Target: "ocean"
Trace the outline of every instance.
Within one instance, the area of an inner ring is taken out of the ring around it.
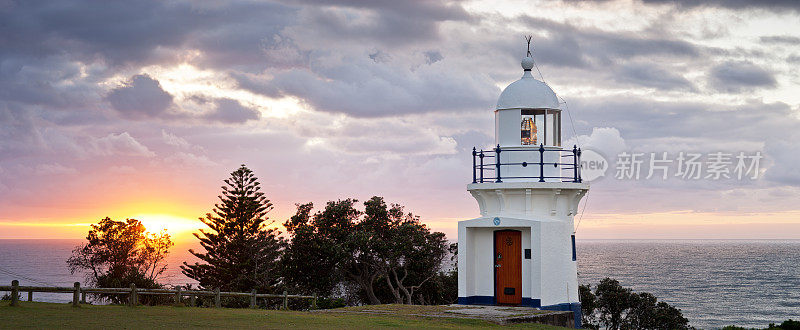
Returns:
[[[775,241],[741,240],[578,240],[579,283],[584,284],[595,284],[605,277],[615,278],[624,286],[639,292],[648,292],[682,310],[692,326],[705,329],[720,328],[727,325],[751,327],[765,327],[771,322],[778,323],[789,318],[800,319],[800,240]],[[0,240],[0,283],[9,283],[14,279],[20,280],[21,285],[71,286],[74,281],[84,282],[81,274],[70,274],[65,262],[72,250],[82,240]],[[174,285],[195,283],[181,274],[179,267],[182,261],[194,262],[195,258],[187,252],[188,248],[197,248],[197,243],[177,243],[168,259],[169,268],[162,277],[162,282]],[[34,301],[67,302],[72,298],[67,294],[34,293]]]

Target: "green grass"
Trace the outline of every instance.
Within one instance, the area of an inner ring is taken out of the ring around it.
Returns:
[[[5,301],[0,303],[0,328],[105,328],[236,328],[397,328],[459,329],[466,328],[487,328],[499,326],[482,320],[428,317],[334,313],[316,313],[296,311],[281,311],[219,308],[219,309],[161,306],[143,306],[132,308],[124,306],[104,306],[83,305],[79,308],[73,308],[68,304],[21,302],[19,307],[10,307]],[[511,327],[518,328],[543,329],[564,329],[536,324],[518,324]]]

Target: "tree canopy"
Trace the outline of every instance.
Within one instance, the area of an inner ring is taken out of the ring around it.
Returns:
[[[659,302],[656,297],[649,293],[634,293],[631,289],[622,287],[616,279],[604,278],[595,288],[593,293],[590,285],[580,285],[579,290],[581,301],[583,328],[596,329],[602,328],[614,330],[621,329],[690,329],[688,319],[684,318],[680,310],[663,301]]]
[[[181,266],[183,274],[198,281],[200,286],[207,289],[219,289],[225,291],[247,292],[253,289],[263,292],[273,292],[279,281],[279,274],[277,268],[283,244],[276,229],[268,228],[267,215],[273,206],[260,190],[260,182],[250,169],[243,165],[230,174],[230,178],[224,180],[225,185],[221,187],[222,193],[212,212],[199,219],[208,227],[194,234],[199,240],[205,252],[189,251],[203,262],[191,264],[185,263]]]
[[[328,202],[323,210],[312,214],[313,203],[298,205],[296,214],[284,224],[291,238],[284,255],[284,266],[287,283],[304,292],[317,292],[323,295],[332,295],[336,289],[349,285],[357,288],[362,302],[372,304],[384,302],[404,303],[408,304],[428,302],[432,299],[420,293],[421,288],[441,274],[440,266],[447,253],[447,242],[443,233],[430,231],[415,215],[405,212],[402,206],[395,204],[388,206],[383,198],[375,196],[365,202],[363,211],[355,209],[356,199],[348,199]]]
[[[123,221],[115,221],[107,217],[92,226],[86,238],[87,242],[75,248],[72,255],[67,261],[71,273],[85,270],[87,281],[92,285],[99,287],[127,287],[132,283],[141,288],[156,288],[161,286],[156,279],[163,273],[167,266],[163,261],[173,245],[166,231],[159,233],[148,233],[140,221],[135,219],[127,219]],[[119,303],[121,298],[117,295],[105,295],[101,297]]]

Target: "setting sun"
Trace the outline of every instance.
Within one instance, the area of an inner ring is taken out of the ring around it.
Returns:
[[[132,217],[142,222],[149,232],[158,232],[165,230],[174,238],[182,238],[189,235],[204,225],[198,219],[191,219],[183,217],[165,214],[140,214]]]

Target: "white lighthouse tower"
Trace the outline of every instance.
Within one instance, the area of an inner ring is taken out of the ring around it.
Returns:
[[[574,217],[579,202],[589,189],[588,183],[582,182],[580,175],[580,150],[575,147],[561,148],[561,111],[557,96],[547,84],[534,78],[531,73],[534,63],[529,53],[522,61],[523,77],[508,86],[500,95],[495,112],[495,147],[487,150],[473,150],[473,180],[466,188],[476,200],[480,209],[480,217],[458,222],[458,304],[466,304],[527,306],[551,310],[574,311],[576,326],[580,326],[580,305],[578,295],[577,269],[574,230]]]

